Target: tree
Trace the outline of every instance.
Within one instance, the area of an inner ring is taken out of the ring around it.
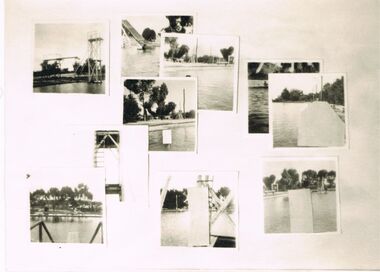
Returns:
[[[216,193],[217,196],[219,197],[223,196],[221,197],[225,198],[229,195],[231,190],[227,187],[224,186],[220,188]]]
[[[282,189],[283,190],[291,189],[295,189],[299,187],[299,175],[296,169],[284,169],[282,173],[281,174],[281,178],[279,181],[279,185]]]
[[[292,101],[300,101],[303,96],[303,92],[299,90],[294,89],[290,91],[289,96],[289,100]]]
[[[281,99],[284,101],[285,101],[289,100],[290,96],[290,93],[288,89],[286,88],[282,91],[281,95]]]
[[[31,202],[31,206],[44,206],[46,203],[46,192],[42,189],[38,189],[31,193],[30,198]]]
[[[146,40],[152,42],[156,40],[156,33],[153,29],[147,28],[145,28],[142,33],[142,37]]]
[[[185,118],[192,119],[194,119],[196,115],[196,114],[195,110],[190,110],[190,111],[185,113]]]
[[[265,177],[263,178],[263,182],[267,190],[271,190],[272,186],[272,185],[275,181],[276,178],[275,175],[271,175],[267,177]]]
[[[143,111],[144,120],[147,120],[147,111],[145,107],[145,96],[151,94],[152,87],[155,82],[155,80],[136,80],[128,79],[124,81],[124,86],[131,92],[137,95],[139,99],[143,106]]]
[[[49,194],[53,199],[53,203],[52,204],[54,210],[60,198],[60,191],[59,189],[55,187],[51,187],[48,192]]]
[[[322,97],[323,101],[326,101],[331,104],[344,105],[344,82],[343,77],[336,79],[332,84],[328,83],[324,84],[323,88],[322,89]]]
[[[304,188],[309,188],[309,187],[314,185],[317,181],[317,172],[313,170],[310,169],[303,172],[302,171],[302,176],[301,187]]]
[[[335,186],[336,172],[333,170],[332,170],[328,172],[327,175],[327,180],[329,184],[329,187],[334,188],[335,188],[336,184]]]
[[[134,122],[138,120],[139,113],[141,110],[141,109],[138,105],[138,104],[136,100],[132,95],[132,94],[127,95],[129,96],[124,96],[123,111],[123,123]]]
[[[231,47],[225,48],[220,49],[220,51],[224,59],[227,61],[229,60],[229,56],[231,56],[232,55],[234,51],[234,47],[233,46],[229,46]]]
[[[68,206],[66,205],[71,204],[72,205],[75,201],[75,194],[71,187],[67,186],[65,186],[61,188],[60,193],[60,201],[63,205]]]

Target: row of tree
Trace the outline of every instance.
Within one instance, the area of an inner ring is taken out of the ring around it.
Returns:
[[[276,98],[271,101],[276,102],[305,102],[314,101],[318,99],[328,102],[329,104],[344,105],[344,92],[343,77],[342,77],[335,80],[332,84],[326,83],[323,87],[321,92],[305,94],[301,90],[295,89],[289,91],[286,87],[280,95]]]
[[[301,177],[301,181],[299,175],[296,169],[283,169],[280,179],[276,180],[276,175],[271,175],[263,178],[263,182],[266,190],[272,190],[272,184],[277,183],[279,191],[286,191],[290,189],[308,188],[312,189],[316,189],[321,187],[323,182],[325,182],[324,186],[327,188],[335,188],[335,183],[336,173],[334,170],[328,171],[324,169],[317,171],[310,169],[302,172]]]
[[[251,80],[268,80],[268,74],[271,73],[316,73],[320,72],[320,64],[317,62],[310,63],[306,62],[284,63],[273,63],[265,62],[267,63],[252,62],[248,62],[248,78]],[[260,70],[257,69],[261,66]]]
[[[220,51],[222,58],[218,56],[211,55],[195,56],[192,59],[188,54],[190,49],[189,46],[184,44],[180,45],[178,44],[177,37],[165,37],[165,43],[170,45],[170,49],[166,52],[164,52],[164,58],[167,60],[186,62],[192,62],[194,58],[196,62],[201,63],[207,63],[211,64],[214,63],[218,63],[221,59],[229,63],[231,57],[234,51],[234,47],[232,46],[225,48],[220,49]]]
[[[45,60],[40,64],[41,68],[40,72],[39,70],[34,72],[34,76],[48,77],[57,76],[61,74],[70,73],[74,73],[77,75],[88,75],[89,65],[91,66],[95,65],[95,60],[94,60],[90,58],[87,58],[83,64],[79,63],[81,62],[75,61],[73,65],[73,69],[70,71],[66,68],[62,68],[60,67],[60,63],[57,59],[57,61],[50,62],[52,61]],[[105,74],[105,65],[101,65],[103,66],[100,69],[102,74]]]
[[[74,189],[69,186],[63,186],[62,188],[52,187],[46,191],[43,189],[38,189],[30,193],[30,205],[32,209],[39,208],[50,208],[54,210],[57,209],[70,210],[74,208],[78,208],[80,210],[88,210],[100,212],[101,210],[101,203],[99,202],[93,201],[93,194],[89,190],[88,186],[83,183],[79,183]]]

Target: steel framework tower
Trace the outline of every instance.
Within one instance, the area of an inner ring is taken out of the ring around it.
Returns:
[[[92,32],[88,33],[88,57],[87,61],[88,69],[88,82],[91,83],[101,83],[102,81],[102,72],[101,47],[103,40],[103,39],[98,32]]]

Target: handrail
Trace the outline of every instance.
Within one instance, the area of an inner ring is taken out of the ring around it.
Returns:
[[[43,217],[70,217],[87,218],[100,218],[103,216],[101,215],[91,215],[71,214],[73,215],[69,214],[31,214],[32,217],[40,216]]]
[[[101,243],[103,243],[103,229],[102,222],[99,222],[99,223],[96,228],[94,233],[89,243],[93,243],[93,242],[97,235],[101,227],[102,230],[101,233],[102,231],[101,236]]]
[[[43,242],[43,233],[42,229],[44,229],[48,237],[53,244],[54,242],[54,241],[44,221],[40,221],[32,226],[31,225],[30,231],[38,226],[39,234],[39,242]]]

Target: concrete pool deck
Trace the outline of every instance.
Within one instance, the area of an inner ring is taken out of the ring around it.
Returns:
[[[307,147],[330,147],[345,146],[345,124],[335,111],[330,106],[327,102],[319,101],[308,104],[307,108],[301,112],[298,133],[298,138],[297,145],[300,147],[304,146]]]

